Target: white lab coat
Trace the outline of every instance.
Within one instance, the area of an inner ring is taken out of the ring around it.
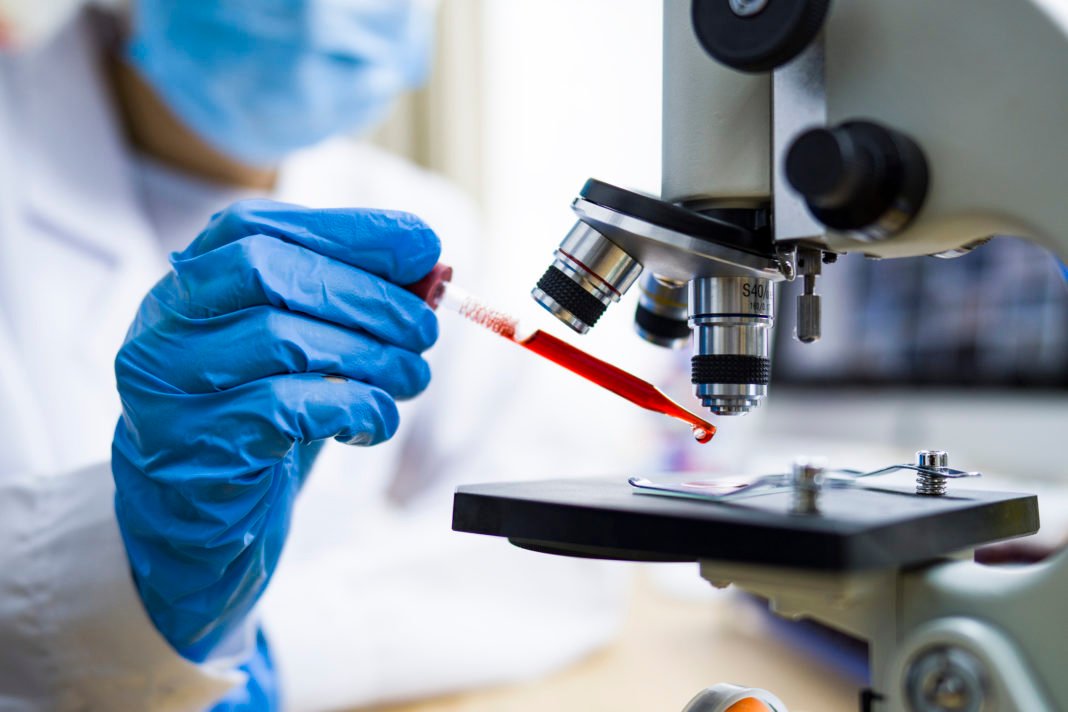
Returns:
[[[204,665],[194,665],[175,654],[150,623],[132,584],[112,508],[110,442],[119,407],[112,369],[113,356],[142,295],[166,269],[165,254],[190,242],[212,212],[240,195],[191,181],[131,155],[125,147],[95,65],[95,47],[87,25],[77,23],[33,55],[0,59],[0,710],[196,710],[243,681],[233,664],[247,651],[248,635],[237,636]],[[621,598],[617,567],[524,553],[501,541],[449,531],[450,493],[458,481],[612,471],[637,461],[646,442],[627,431],[624,414],[615,410],[609,427],[582,418],[612,401],[587,389],[559,404],[575,381],[485,333],[444,316],[441,340],[430,356],[435,379],[426,396],[402,405],[402,429],[392,443],[369,449],[328,444],[297,505],[289,544],[260,610],[279,668],[288,706],[295,709],[333,708],[453,690],[537,674],[577,658],[609,638],[617,624]],[[374,149],[342,141],[296,156],[284,166],[276,197],[311,205],[356,205],[405,209],[421,214],[440,233],[459,280],[477,286],[473,219],[468,203],[443,181]]]

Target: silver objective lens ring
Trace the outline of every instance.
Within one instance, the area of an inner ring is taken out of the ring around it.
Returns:
[[[533,299],[577,332],[585,333],[594,326],[609,304],[618,300],[636,280],[642,269],[641,264],[594,229],[579,220],[555,253],[553,262],[532,291]]]

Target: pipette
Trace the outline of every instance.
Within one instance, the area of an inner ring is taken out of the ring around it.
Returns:
[[[695,440],[705,444],[716,434],[715,426],[686,409],[648,382],[591,355],[546,332],[539,330],[528,331],[522,329],[518,319],[503,312],[491,308],[451,282],[452,268],[439,263],[426,278],[407,288],[436,309],[440,305],[481,326],[589,380],[645,409],[684,421],[691,426]]]

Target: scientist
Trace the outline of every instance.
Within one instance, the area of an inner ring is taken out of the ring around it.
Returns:
[[[401,286],[416,281],[438,261],[443,233],[453,262],[471,265],[469,237],[475,230],[462,200],[438,180],[364,145],[324,140],[372,125],[398,93],[422,80],[428,64],[432,11],[419,0],[136,0],[123,9],[90,10],[71,0],[0,0],[0,433],[0,710],[71,709],[138,710],[275,709],[281,684],[294,708],[338,707],[505,680],[571,660],[607,638],[614,624],[615,588],[589,569],[539,556],[521,561],[526,578],[448,575],[485,561],[485,549],[458,552],[435,540],[448,519],[393,513],[381,502],[406,500],[489,430],[476,416],[455,418],[457,403],[476,411],[501,390],[449,392],[449,384],[408,405],[431,381],[425,354],[439,337],[435,314]],[[436,375],[487,366],[460,363],[461,344],[443,341],[433,353]],[[328,440],[369,447],[391,439],[403,419],[410,427],[403,442],[372,448],[322,448]],[[293,204],[377,206],[372,209],[308,209]],[[493,647],[502,634],[518,647],[507,654]],[[257,605],[278,569],[265,606]]]

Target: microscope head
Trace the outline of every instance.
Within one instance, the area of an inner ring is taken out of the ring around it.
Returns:
[[[1068,203],[1062,196],[1068,145],[1061,134],[1068,123],[1068,85],[1050,70],[1068,63],[1068,16],[1051,15],[1046,0],[979,0],[984,12],[976,13],[975,0],[842,0],[666,0],[664,7],[664,89],[661,199],[635,193],[591,179],[571,205],[578,218],[532,293],[535,300],[578,333],[587,333],[610,305],[639,283],[635,327],[641,338],[669,348],[693,341],[692,378],[696,396],[716,415],[751,412],[767,396],[777,283],[802,277],[804,287],[796,305],[796,338],[807,344],[818,340],[821,332],[817,276],[842,253],[858,252],[874,258],[962,254],[1000,233],[1028,237],[1064,255],[1068,252]],[[1000,53],[989,50],[1008,41],[1013,48]]]

